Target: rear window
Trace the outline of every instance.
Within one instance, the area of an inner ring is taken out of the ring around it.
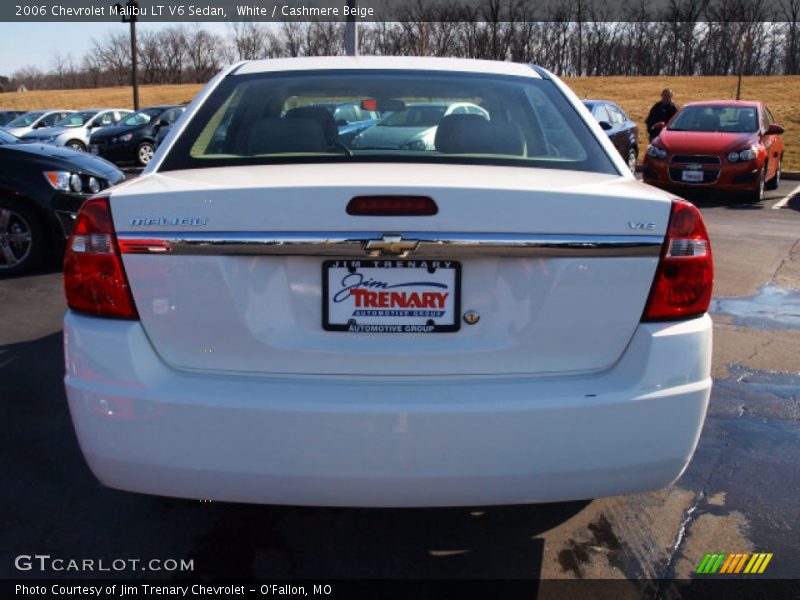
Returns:
[[[225,78],[193,117],[168,152],[159,170],[262,164],[320,162],[438,162],[468,164],[497,164],[599,172],[617,174],[616,168],[586,124],[552,82],[535,78],[424,71],[333,70],[250,74]],[[331,106],[357,106],[359,111],[383,116],[354,135],[345,135],[346,120],[335,119]]]

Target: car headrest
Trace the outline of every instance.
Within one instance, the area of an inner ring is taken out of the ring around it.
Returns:
[[[525,156],[525,146],[523,137],[517,125],[509,122],[500,122],[490,121],[479,115],[462,114],[464,115],[450,115],[443,118],[438,125],[434,143],[437,150],[447,154],[491,154]]]
[[[330,146],[336,142],[338,138],[338,128],[332,115],[328,110],[318,107],[308,106],[310,107],[302,107],[291,109],[285,114],[284,118],[289,119],[310,119],[318,122],[322,129],[325,138],[326,144]]]
[[[715,130],[720,128],[720,122],[718,116],[715,114],[701,114],[698,118],[698,127],[702,130]]]
[[[316,120],[296,118],[291,119],[281,118],[265,118],[257,121],[251,131],[248,139],[247,150],[247,155],[298,152],[325,152],[327,148],[324,134],[321,126]]]

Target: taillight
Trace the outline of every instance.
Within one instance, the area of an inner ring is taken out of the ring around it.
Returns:
[[[653,321],[684,319],[700,316],[707,311],[711,300],[713,281],[713,260],[709,238],[700,212],[693,204],[680,200],[673,200],[668,229],[660,260],[642,320]]]
[[[138,315],[132,298],[120,256],[109,205],[107,198],[91,198],[84,203],[79,213],[67,246],[64,263],[64,281],[67,303],[71,309],[97,316],[130,319],[137,319]]]

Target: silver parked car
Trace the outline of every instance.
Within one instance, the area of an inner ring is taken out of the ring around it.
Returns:
[[[30,111],[18,117],[6,124],[3,128],[7,132],[19,137],[35,129],[51,127],[69,115],[75,112],[74,110],[49,109],[44,110]]]
[[[53,126],[33,130],[22,136],[23,142],[36,142],[69,147],[78,150],[87,150],[90,135],[102,127],[115,124],[133,111],[123,109],[103,109],[95,108],[73,113],[67,116]]]

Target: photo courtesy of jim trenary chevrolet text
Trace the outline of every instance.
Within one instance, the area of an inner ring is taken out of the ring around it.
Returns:
[[[0,576],[5,595],[16,598],[271,597],[358,599],[485,598],[659,600],[797,598],[800,558],[800,419],[800,0],[16,0],[0,4],[0,465]]]

